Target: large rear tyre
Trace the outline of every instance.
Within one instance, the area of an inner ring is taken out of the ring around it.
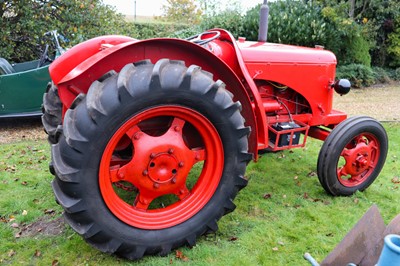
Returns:
[[[126,65],[119,74],[114,74],[102,81],[95,81],[84,98],[65,114],[63,130],[58,143],[52,146],[52,152],[56,177],[52,184],[57,200],[65,210],[64,216],[73,229],[85,238],[87,242],[102,251],[119,255],[131,259],[138,259],[147,254],[167,255],[172,249],[185,245],[193,246],[200,235],[217,230],[217,222],[223,215],[232,211],[236,207],[232,201],[239,190],[248,184],[243,176],[248,162],[252,156],[247,153],[249,128],[244,127],[244,120],[240,113],[240,104],[232,102],[232,96],[225,90],[222,81],[213,82],[212,75],[195,66],[186,67],[183,62],[163,59],[154,64],[146,61]]]
[[[46,91],[43,96],[42,115],[41,120],[42,118],[42,123],[45,131],[48,135],[48,141],[50,144],[54,144],[57,142],[56,131],[57,133],[57,128],[62,122],[62,104],[58,94],[58,88],[53,82],[49,82],[47,86]]]
[[[347,119],[334,128],[325,141],[320,151],[317,166],[318,177],[321,184],[328,193],[335,196],[346,196],[351,195],[358,190],[362,191],[369,187],[379,174],[385,162],[388,150],[388,138],[385,130],[379,122],[372,118],[364,116],[358,116]]]

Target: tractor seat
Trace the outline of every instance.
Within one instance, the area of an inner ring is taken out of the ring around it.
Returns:
[[[14,68],[12,66],[6,59],[2,58],[0,58],[0,75],[9,74],[15,73],[16,72]]]

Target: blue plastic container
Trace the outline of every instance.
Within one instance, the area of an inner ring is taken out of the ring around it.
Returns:
[[[378,261],[377,266],[391,266],[400,265],[400,235],[390,234],[384,238],[384,245],[380,256]]]

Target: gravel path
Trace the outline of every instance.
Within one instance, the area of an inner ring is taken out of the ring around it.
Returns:
[[[361,89],[352,89],[348,95],[342,96],[335,94],[334,103],[333,105],[335,109],[346,112],[350,116],[363,114],[373,117],[381,121],[395,121],[400,122],[400,83],[395,83],[397,84],[375,86]],[[0,119],[0,144],[9,143],[26,139],[33,140],[42,140],[47,138],[47,136],[43,129],[40,117],[35,118]]]
[[[378,85],[371,87],[360,89],[352,89],[348,95],[340,96],[336,93],[335,96],[333,105],[335,109],[346,112],[349,116],[358,115],[367,115],[375,118],[381,121],[391,121],[400,122],[400,83],[389,85]]]
[[[27,139],[32,140],[39,140],[46,139],[47,135],[44,131],[42,126],[40,116],[35,118],[16,118],[0,119],[0,145],[5,143],[9,143],[13,142]]]

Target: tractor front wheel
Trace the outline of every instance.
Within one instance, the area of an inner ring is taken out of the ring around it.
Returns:
[[[364,116],[358,116],[347,119],[334,128],[325,141],[320,151],[317,166],[318,177],[320,182],[323,187],[329,194],[337,196],[347,196],[356,192],[357,190],[362,191],[371,185],[379,174],[385,162],[388,149],[388,138],[385,130],[379,122],[372,118]]]
[[[119,74],[114,73],[105,79],[92,83],[87,95],[66,112],[59,142],[51,147],[56,177],[53,182],[53,189],[58,201],[65,210],[65,220],[88,242],[101,251],[112,253],[131,259],[137,259],[146,254],[156,254],[165,255],[173,249],[184,245],[193,246],[200,235],[217,230],[217,222],[223,215],[232,211],[235,207],[232,201],[239,190],[248,183],[243,176],[251,155],[247,153],[249,128],[244,127],[244,120],[240,113],[240,103],[233,103],[231,94],[226,91],[222,82],[213,80],[212,75],[195,66],[186,67],[183,62],[164,59],[155,64],[145,61],[126,65]]]

